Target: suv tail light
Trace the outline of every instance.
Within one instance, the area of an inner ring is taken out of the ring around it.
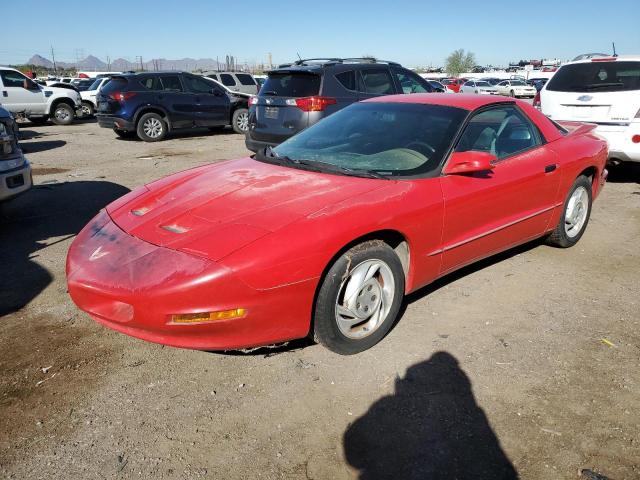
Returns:
[[[306,112],[317,111],[324,111],[328,105],[332,105],[337,103],[336,99],[332,97],[314,96],[307,97],[299,98],[295,99],[295,106]]]
[[[533,107],[539,110],[541,109],[541,101],[540,92],[538,91],[535,96],[533,102]]]
[[[116,101],[121,102],[129,99],[135,96],[137,92],[120,92],[116,91],[108,95],[108,97]]]
[[[251,106],[256,105],[258,102],[258,97],[256,96],[251,96],[248,101],[248,105]]]

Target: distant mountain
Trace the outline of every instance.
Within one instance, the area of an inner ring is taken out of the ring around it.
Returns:
[[[29,65],[34,65],[47,68],[53,68],[53,62],[37,54],[35,54],[25,63]]]
[[[159,59],[153,59],[143,62],[143,68],[148,71],[159,70],[182,70],[186,71],[201,70],[215,70],[225,65],[210,58],[201,58],[199,59],[187,58],[178,59],[174,60],[161,58]],[[60,61],[56,62],[58,67],[67,69],[74,68],[87,71],[121,71],[136,70],[140,68],[140,63],[127,60],[123,58],[118,58],[111,62],[110,67],[107,63],[92,55],[78,62],[66,62]],[[37,54],[30,58],[26,63],[48,68],[53,68],[53,62]]]

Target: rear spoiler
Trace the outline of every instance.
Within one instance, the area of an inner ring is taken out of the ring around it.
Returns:
[[[572,135],[582,135],[591,132],[597,128],[597,125],[593,123],[589,123],[570,121],[558,121],[556,123],[566,130],[567,134]]]

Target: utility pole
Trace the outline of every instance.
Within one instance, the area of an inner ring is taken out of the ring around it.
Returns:
[[[51,44],[51,52],[53,64],[54,70],[54,75],[57,75],[57,69],[54,52],[53,46]]]
[[[144,71],[143,60],[142,61],[142,56],[136,56],[136,59],[139,60],[140,67],[140,71]]]
[[[107,70],[110,71],[111,69],[111,62],[110,57],[111,56],[107,55]]]

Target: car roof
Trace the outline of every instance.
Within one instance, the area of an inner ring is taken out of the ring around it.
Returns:
[[[599,57],[589,58],[568,62],[561,65],[561,67],[567,65],[571,64],[590,63],[604,63],[618,61],[640,61],[640,55],[620,55],[615,57],[613,56]]]
[[[501,96],[489,96],[470,94],[445,95],[434,93],[417,94],[405,94],[382,96],[366,100],[367,103],[404,103],[423,104],[447,106],[455,107],[471,111],[489,105],[503,103],[520,103],[511,97]]]

